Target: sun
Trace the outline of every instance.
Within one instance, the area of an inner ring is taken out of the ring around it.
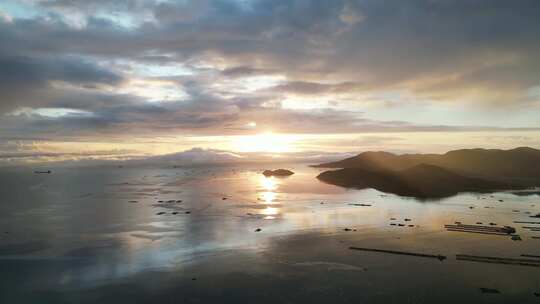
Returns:
[[[241,136],[236,139],[234,143],[236,149],[241,152],[268,152],[272,153],[291,152],[292,150],[292,145],[294,141],[293,137],[283,134],[275,134],[270,131],[264,133],[255,135]]]

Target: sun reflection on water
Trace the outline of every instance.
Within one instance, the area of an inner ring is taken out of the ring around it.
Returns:
[[[264,217],[264,219],[266,219],[271,220],[276,218],[277,215],[279,215],[279,209],[277,208],[271,207],[267,207],[260,213],[267,216]]]
[[[266,177],[264,175],[261,179],[262,188],[267,191],[273,191],[277,188],[277,184],[274,177]]]
[[[272,204],[276,197],[276,193],[272,192],[264,192],[260,195],[262,195],[262,198],[265,204]]]
[[[277,190],[278,184],[277,180],[273,177],[260,177],[260,185],[261,193],[263,204],[267,205],[265,209],[264,208],[260,214],[265,215],[264,219],[275,219],[280,213],[280,209],[275,207],[271,207],[276,199],[277,195],[275,191]]]

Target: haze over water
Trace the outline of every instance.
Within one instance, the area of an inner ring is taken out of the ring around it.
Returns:
[[[441,200],[423,201],[386,194],[373,190],[350,190],[322,183],[315,178],[321,170],[292,164],[283,166],[297,173],[287,178],[263,177],[261,167],[235,166],[187,168],[134,168],[99,167],[82,169],[68,168],[57,169],[51,174],[37,175],[26,169],[3,170],[0,174],[2,184],[0,266],[1,303],[112,303],[131,301],[139,303],[174,302],[192,303],[203,302],[237,303],[252,301],[267,303],[295,302],[304,303],[346,303],[354,301],[416,303],[454,303],[458,301],[488,303],[535,303],[539,300],[532,294],[540,289],[540,269],[536,267],[479,263],[455,260],[455,254],[518,257],[522,254],[539,254],[540,240],[531,238],[535,234],[514,223],[540,211],[540,196],[519,196],[509,193],[496,193],[492,195],[462,194]],[[445,231],[444,226],[456,221],[471,225],[480,222],[515,226],[523,241],[513,241],[507,236],[485,235]],[[443,262],[434,259],[349,250],[350,246],[379,248],[448,256]],[[499,295],[482,294],[478,288],[492,288],[502,291]],[[367,204],[372,206],[358,206],[350,204]]]

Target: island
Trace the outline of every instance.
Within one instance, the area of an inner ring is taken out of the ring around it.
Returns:
[[[268,177],[271,176],[277,176],[281,177],[293,175],[295,173],[291,171],[284,169],[277,169],[275,170],[265,170],[262,174]]]

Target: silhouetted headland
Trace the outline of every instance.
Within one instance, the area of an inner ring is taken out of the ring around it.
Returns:
[[[452,196],[460,192],[490,192],[500,190],[506,190],[525,189],[532,186],[540,186],[540,151],[532,148],[523,147],[510,150],[471,149],[450,151],[444,154],[412,154],[398,155],[386,152],[365,152],[353,157],[339,161],[315,166],[322,168],[344,168],[340,170],[323,172],[318,177],[321,181],[345,187],[364,188],[371,188],[404,196],[409,196],[423,198]]]

